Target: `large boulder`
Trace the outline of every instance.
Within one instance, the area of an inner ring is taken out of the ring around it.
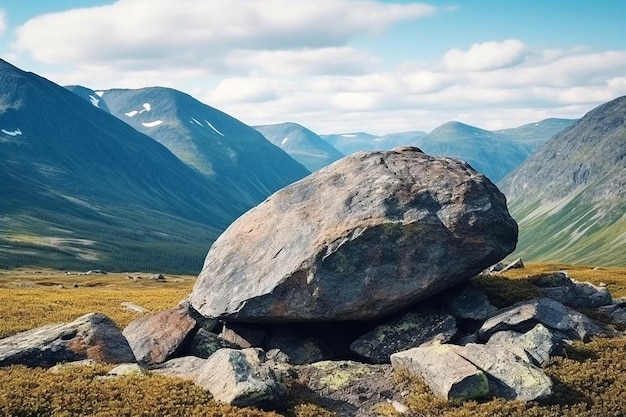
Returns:
[[[387,315],[468,279],[512,252],[517,242],[517,225],[508,213],[505,198],[493,183],[459,159],[430,157],[417,148],[406,147],[386,152],[359,153],[345,158],[279,191],[235,221],[212,245],[189,299],[193,307],[206,317],[253,322],[364,320]]]
[[[19,333],[0,340],[0,366],[19,364],[31,367],[50,367],[62,362],[80,361],[87,359],[102,363],[122,363],[135,362],[135,357],[128,343],[114,322],[108,317],[99,313],[92,313],[83,316],[70,323],[54,324]]]

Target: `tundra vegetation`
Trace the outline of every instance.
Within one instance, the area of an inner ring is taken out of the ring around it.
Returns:
[[[236,407],[218,403],[208,394],[190,382],[154,374],[109,378],[102,378],[112,366],[62,367],[57,371],[19,366],[0,368],[0,416],[65,416],[78,415],[101,416],[266,416],[334,416],[320,407],[303,391],[293,387],[289,403],[283,413]],[[107,314],[122,328],[142,313],[123,307],[121,303],[133,303],[151,312],[172,308],[191,291],[194,281],[192,276],[167,276],[163,279],[153,279],[150,274],[79,274],[60,271],[19,269],[0,271],[0,338],[50,323],[70,321],[84,314],[97,311]],[[407,373],[396,373],[397,388],[406,392],[405,402],[410,411],[407,415],[456,417],[467,416],[623,416],[626,412],[626,397],[622,394],[626,382],[626,336],[595,340],[587,344],[577,343],[567,348],[565,356],[554,359],[545,368],[554,382],[554,394],[546,400],[526,403],[498,399],[456,402],[446,401],[432,395],[423,382]],[[614,297],[626,297],[626,268],[599,268],[554,264],[532,264],[523,269],[508,271],[500,275],[488,275],[475,278],[474,282],[485,290],[493,304],[500,307],[537,296],[532,282],[544,273],[565,269],[575,280],[606,284]],[[389,404],[383,401],[373,411],[382,416],[401,415]]]

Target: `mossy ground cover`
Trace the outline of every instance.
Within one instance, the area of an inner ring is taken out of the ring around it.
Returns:
[[[0,369],[0,415],[13,416],[260,416],[270,417],[282,415],[274,412],[237,408],[217,403],[206,393],[189,382],[157,375],[111,379],[99,379],[109,368],[103,366],[67,369],[56,373],[45,370],[14,366]],[[122,309],[120,303],[125,301],[134,303],[154,312],[173,307],[188,294],[195,280],[189,276],[167,276],[164,282],[149,279],[150,274],[69,275],[62,271],[0,270],[0,337],[46,324],[69,321],[89,312],[100,311],[110,316],[122,327],[141,314]],[[522,417],[557,416],[626,416],[626,396],[622,393],[626,382],[626,336],[613,339],[597,340],[585,345],[578,344],[568,350],[565,357],[554,360],[545,368],[555,383],[555,394],[547,401],[525,403],[495,399],[482,401],[448,402],[434,397],[421,381],[402,374],[398,375],[398,389],[407,391],[406,402],[413,415],[454,417],[475,416],[518,416]],[[485,289],[492,300],[504,305],[536,296],[532,284],[533,277],[546,272],[565,270],[576,280],[606,284],[615,296],[626,296],[626,268],[595,269],[590,267],[548,264],[529,264],[525,269],[509,271],[502,275],[481,278],[476,282]],[[294,417],[329,416],[333,414],[313,404],[304,404],[291,398],[291,405],[285,415]],[[396,415],[392,407],[383,404],[377,411],[380,415]]]

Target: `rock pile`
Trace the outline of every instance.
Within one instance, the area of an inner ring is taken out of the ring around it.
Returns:
[[[32,366],[51,366],[55,363],[89,358],[96,361],[140,363],[142,369],[187,378],[210,392],[216,399],[238,405],[281,407],[294,380],[342,416],[366,416],[376,401],[387,400],[399,413],[407,410],[390,377],[393,370],[405,369],[421,376],[435,394],[452,400],[493,396],[526,401],[550,396],[553,382],[540,368],[561,351],[565,342],[613,335],[613,331],[572,308],[595,308],[618,320],[626,317],[625,300],[612,300],[606,288],[573,281],[564,272],[542,277],[534,283],[545,296],[498,310],[470,279],[514,250],[518,228],[507,212],[505,200],[495,186],[460,160],[429,157],[414,147],[387,152],[361,153],[340,161],[279,192],[235,222],[212,246],[191,296],[174,309],[138,318],[121,332],[103,315],[88,315],[70,324],[50,326],[0,340],[0,365],[22,363]]]

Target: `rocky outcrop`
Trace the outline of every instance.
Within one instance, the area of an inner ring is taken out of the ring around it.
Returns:
[[[490,181],[459,159],[429,157],[416,148],[399,148],[393,151],[360,153],[343,159],[279,191],[234,222],[211,247],[189,300],[194,308],[206,317],[237,321],[260,322],[361,320],[385,316],[468,279],[504,257],[514,249],[517,241],[517,224],[508,214],[505,198]]]
[[[379,326],[357,339],[350,345],[350,349],[361,357],[373,363],[389,363],[391,354],[436,341],[442,343],[448,342],[457,332],[456,321],[452,316],[446,314],[409,312],[399,318]]]
[[[587,282],[578,282],[568,277],[567,273],[560,271],[547,275],[541,276],[534,280],[534,284],[542,291],[544,295],[570,307],[595,308],[611,304],[612,300],[611,295],[606,286],[597,286]]]
[[[133,321],[122,331],[128,341],[138,361],[147,365],[159,364],[170,358],[196,326],[196,321],[189,313],[188,308],[184,307],[164,311],[151,315],[141,317]]]
[[[541,298],[528,301],[524,301],[502,310],[497,314],[486,321],[479,330],[479,337],[485,341],[489,339],[491,335],[499,331],[510,330],[521,332],[527,331],[540,323],[554,331],[560,332],[570,339],[587,341],[593,336],[612,336],[612,332],[600,324],[575,310],[571,309],[556,301],[549,298]]]
[[[0,340],[0,366],[20,364],[32,367],[49,367],[62,362],[69,362],[87,359],[102,363],[120,363],[135,362],[135,357],[128,343],[114,322],[105,315],[98,313],[92,313],[81,317],[70,323],[54,324],[16,334]]]
[[[464,400],[485,397],[489,394],[489,386],[486,375],[473,364],[455,352],[450,345],[437,344],[429,346],[422,346],[391,355],[391,363],[395,370],[405,369],[410,372],[421,376],[435,395],[448,399]]]
[[[480,321],[484,320],[493,315],[497,312],[497,308],[490,303],[485,293],[473,285],[467,285],[461,289],[444,295],[444,302],[448,310],[455,318],[459,319]]]

